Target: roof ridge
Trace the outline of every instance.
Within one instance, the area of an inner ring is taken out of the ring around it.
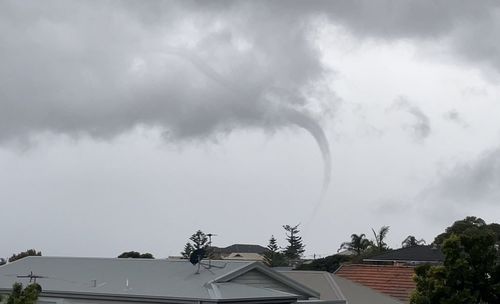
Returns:
[[[399,268],[415,268],[415,266],[411,265],[383,265],[365,264],[356,263],[354,264],[344,264],[339,267],[339,269],[343,266],[358,266],[375,267],[382,267]]]

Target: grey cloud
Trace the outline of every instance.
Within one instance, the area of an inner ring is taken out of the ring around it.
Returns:
[[[446,202],[454,204],[478,204],[482,203],[491,204],[497,204],[500,200],[500,148],[485,152],[479,157],[471,162],[458,164],[453,168],[444,173],[438,181],[421,194],[423,197],[432,201]]]
[[[0,141],[40,131],[48,131],[73,134],[87,133],[97,137],[110,137],[138,124],[155,125],[165,127],[173,139],[204,137],[238,127],[256,127],[273,128],[289,124],[284,113],[292,108],[308,116],[308,101],[301,92],[325,73],[319,61],[317,51],[307,38],[308,31],[301,23],[288,17],[276,18],[257,3],[247,12],[245,3],[217,10],[217,3],[196,8],[196,2],[109,2],[103,3],[50,1],[46,3],[12,1],[2,3],[2,20],[0,24],[2,52],[1,87]],[[217,70],[224,78],[231,79],[232,91],[220,84],[220,79],[215,79],[210,69]],[[274,100],[267,98],[272,87],[283,87],[287,93],[279,95],[273,90]],[[197,58],[194,64],[184,57]],[[174,47],[178,53],[171,52]]]
[[[314,1],[148,1],[116,1],[98,2],[48,1],[42,4],[34,1],[3,1],[1,5],[0,38],[2,53],[1,85],[0,140],[25,136],[42,130],[72,134],[86,133],[98,137],[111,137],[138,124],[154,125],[166,128],[172,139],[202,138],[241,127],[275,128],[289,125],[288,119],[281,117],[282,108],[292,108],[311,118],[307,110],[311,100],[304,97],[304,91],[321,78],[325,72],[311,38],[311,18],[325,15],[330,22],[344,26],[357,36],[384,39],[446,39],[461,56],[500,67],[497,37],[499,30],[498,1],[323,1]],[[240,93],[237,99],[225,88],[207,78],[203,66],[210,66],[235,84]],[[168,51],[174,48],[193,55],[202,63],[194,66]],[[280,87],[291,93],[283,94],[279,100],[271,101],[267,98],[272,87]],[[430,130],[422,123],[416,132],[425,138]],[[421,113],[413,112],[421,121],[426,119]]]
[[[465,128],[469,126],[462,116],[457,110],[453,109],[445,113],[444,116],[445,119],[455,123]]]
[[[417,105],[413,104],[407,99],[401,96],[390,108],[390,110],[394,110],[403,111],[414,117],[413,122],[409,122],[403,125],[404,128],[408,130],[415,139],[420,140],[427,138],[431,133],[430,119]]]
[[[325,186],[329,182],[330,166],[328,142],[317,120],[321,113],[312,113],[311,105],[315,92],[315,85],[327,72],[322,66],[318,51],[310,40],[309,14],[280,14],[279,19],[266,2],[246,2],[150,1],[128,1],[90,2],[60,1],[34,2],[3,1],[0,5],[0,47],[2,52],[0,77],[0,142],[29,137],[40,132],[49,132],[74,136],[89,135],[98,138],[111,138],[140,125],[162,128],[170,140],[178,141],[208,138],[230,132],[236,128],[258,128],[269,130],[296,125],[309,131],[319,144],[325,163]]]
[[[434,39],[440,41],[441,46],[447,45],[457,55],[465,60],[478,64],[489,66],[500,72],[500,40],[496,38],[500,33],[500,2],[487,0],[479,1],[452,1],[448,0],[434,1],[399,1],[383,0],[379,1],[362,0],[358,1],[329,1],[321,2],[322,9],[332,22],[343,25],[353,33],[361,37],[376,38],[385,40],[400,39],[418,39],[429,40]]]
[[[246,1],[117,1],[95,2],[59,1],[3,1],[0,5],[0,47],[1,51],[0,90],[0,142],[27,137],[43,131],[73,135],[88,134],[97,138],[111,138],[138,125],[161,127],[172,140],[202,139],[230,132],[236,128],[259,128],[269,130],[296,125],[307,128],[320,144],[325,138],[315,119],[323,114],[311,112],[315,84],[328,72],[322,65],[318,51],[314,45],[314,18],[325,16],[328,21],[345,27],[357,36],[384,39],[439,39],[448,41],[455,50],[465,58],[489,63],[498,68],[498,39],[492,39],[498,31],[498,4],[494,1],[471,2],[467,1]],[[429,119],[417,108],[409,106],[405,109],[415,117],[414,133],[419,139],[430,135]],[[321,147],[327,164],[326,148]],[[230,85],[221,85],[225,80],[230,79]],[[488,28],[488,35],[481,35]]]

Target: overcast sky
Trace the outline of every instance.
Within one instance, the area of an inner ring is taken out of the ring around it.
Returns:
[[[157,258],[178,254],[189,236],[198,229],[215,234],[214,245],[223,246],[235,243],[266,244],[272,234],[285,246],[284,224],[300,224],[308,255],[332,255],[352,233],[371,235],[371,229],[389,225],[388,245],[397,248],[408,234],[429,241],[456,220],[475,214],[489,222],[500,222],[500,3],[496,1],[45,1],[12,1],[0,1],[0,203],[2,208],[0,257],[35,247],[46,255],[93,256],[112,257],[129,250],[153,253]]]

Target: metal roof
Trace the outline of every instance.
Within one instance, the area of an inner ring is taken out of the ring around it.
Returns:
[[[265,247],[259,245],[249,244],[235,244],[225,247],[212,247],[213,251],[216,253],[223,253],[227,254],[234,253],[249,253],[264,254],[264,253],[269,250]]]
[[[418,263],[438,263],[443,262],[445,257],[440,248],[434,245],[416,245],[418,246],[413,246],[389,251],[381,254],[364,259],[364,261],[380,261],[395,262]]]
[[[346,299],[339,287],[333,279],[330,273],[323,271],[301,271],[294,270],[290,271],[281,271],[281,273],[296,281],[301,283],[319,292],[321,300],[327,300],[333,303],[346,304]]]
[[[43,277],[36,280],[43,288],[43,294],[50,296],[61,295],[68,297],[95,298],[107,298],[161,299],[185,301],[194,300],[200,300],[215,302],[231,299],[242,299],[257,300],[268,299],[270,304],[274,300],[288,299],[293,302],[297,299],[297,295],[270,289],[233,283],[229,281],[235,274],[257,268],[265,270],[265,266],[257,262],[227,261],[211,261],[212,266],[209,270],[202,266],[198,275],[197,267],[185,260],[120,259],[98,258],[52,257],[28,257],[0,267],[0,290],[10,290],[14,282],[28,283],[30,278],[18,278],[17,276],[31,273]]]

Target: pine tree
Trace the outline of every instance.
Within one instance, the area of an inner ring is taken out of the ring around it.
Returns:
[[[268,250],[265,252],[264,257],[264,263],[269,266],[272,267],[284,266],[287,264],[286,261],[284,254],[280,251],[277,241],[274,237],[275,236],[271,236],[269,243],[267,247]]]
[[[298,228],[300,224],[295,225],[297,226],[284,225],[283,227],[288,233],[286,234],[287,238],[286,238],[289,244],[285,249],[284,254],[287,259],[292,262],[301,258],[305,250],[305,246],[302,241],[302,238],[297,234],[301,231]]]
[[[198,230],[189,238],[190,242],[186,243],[184,250],[181,254],[184,258],[189,258],[191,254],[194,250],[203,249],[207,250],[208,246],[208,238],[206,234],[200,230]],[[207,252],[206,255],[208,254]]]
[[[187,242],[184,247],[184,251],[180,253],[183,257],[184,258],[188,259],[193,251],[194,250],[192,245],[190,244],[192,243]]]

